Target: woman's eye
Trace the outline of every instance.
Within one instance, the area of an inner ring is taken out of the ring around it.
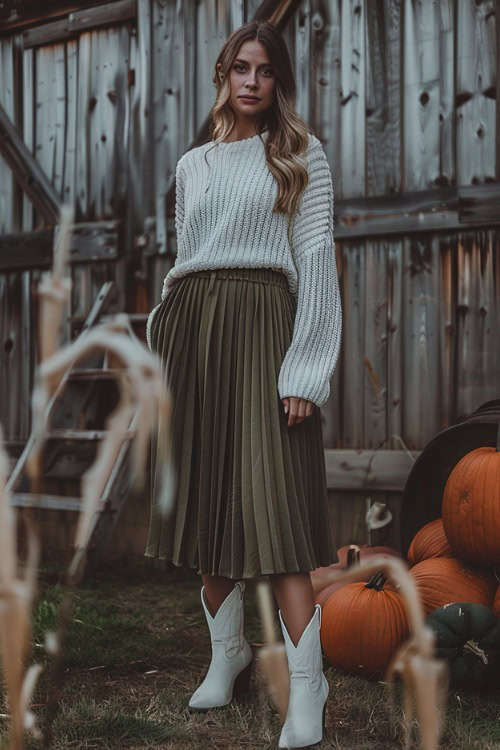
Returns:
[[[241,64],[237,64],[233,67],[239,72],[243,72],[245,70],[245,66]],[[263,69],[262,72],[266,74],[266,76],[272,75],[273,71],[270,69]]]

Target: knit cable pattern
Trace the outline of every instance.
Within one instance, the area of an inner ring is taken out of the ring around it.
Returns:
[[[205,161],[205,153],[214,143],[205,144],[184,154],[176,166],[176,212],[175,221],[178,251],[174,265],[165,278],[161,298],[163,302],[171,285],[179,278],[193,271],[238,267],[269,267],[284,273],[297,305],[292,341],[281,366],[277,386],[280,398],[291,396],[303,397],[322,407],[329,395],[329,383],[337,362],[341,336],[341,309],[333,233],[333,185],[327,158],[319,139],[309,133],[309,145],[305,157],[309,175],[309,182],[299,202],[298,214],[292,219],[290,237],[288,217],[271,212],[277,193],[277,184],[267,165],[263,144],[259,136],[219,145],[207,154],[210,170]],[[147,324],[147,340],[151,349],[151,324],[158,305],[150,313]]]

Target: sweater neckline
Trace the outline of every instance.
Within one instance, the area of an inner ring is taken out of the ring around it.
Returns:
[[[227,150],[229,149],[233,150],[237,148],[242,148],[251,145],[255,142],[259,140],[259,134],[255,134],[255,135],[229,142],[218,142],[217,145]],[[267,137],[269,131],[267,130],[261,134],[263,138]],[[212,139],[212,144],[216,143],[216,141]]]

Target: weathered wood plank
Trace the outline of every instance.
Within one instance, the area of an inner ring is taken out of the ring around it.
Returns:
[[[20,269],[46,268],[51,264],[53,249],[53,229],[36,232],[24,232],[0,235],[0,268],[5,270]],[[110,222],[84,223],[74,225],[70,242],[69,263],[86,263],[98,261],[108,261],[118,257],[119,251],[119,221],[108,221]]]
[[[343,342],[342,349],[343,353],[342,364],[343,379],[342,418],[343,429],[342,434],[342,445],[346,448],[364,448],[365,380],[364,354],[365,350],[365,317],[366,313],[365,300],[366,271],[364,247],[354,244],[348,246],[343,246],[342,284],[343,288]]]
[[[0,419],[6,439],[22,439],[26,436],[22,432],[22,412],[26,405],[25,395],[22,390],[22,379],[20,375],[23,369],[23,357],[24,353],[22,323],[22,279],[19,273],[0,274],[0,344],[2,352],[0,359],[0,391],[4,396],[0,401]]]
[[[500,180],[500,98],[497,91],[496,102],[496,136],[495,140],[496,162],[496,179]],[[495,10],[496,24],[496,76],[497,86],[500,79],[500,13],[497,6]]]
[[[462,186],[459,190],[459,204],[458,209],[460,222],[464,225],[483,225],[484,226],[498,224],[500,217],[500,187],[499,183],[488,184],[469,186]]]
[[[400,90],[401,72],[400,65],[401,5],[399,0],[378,0],[374,2],[368,2],[366,9],[367,60],[366,65],[366,191],[366,195],[392,194],[400,190],[401,182],[401,131]]]
[[[16,35],[13,37],[12,58],[12,80],[13,102],[13,115],[12,120],[18,132],[22,135],[23,129],[23,47],[21,35]],[[22,227],[23,192],[18,182],[14,181],[13,187],[12,226],[14,230],[19,231]]]
[[[78,512],[82,509],[81,499],[68,497],[49,495],[41,495],[29,493],[12,493],[10,507],[20,507],[39,508],[45,510],[71,511]],[[96,508],[96,512],[100,512],[104,505],[102,501],[98,501]]]
[[[387,315],[387,245],[383,242],[368,242],[365,249],[365,296],[364,371],[364,448],[379,448],[387,443],[387,360],[388,354]],[[350,378],[350,373],[345,374]]]
[[[500,365],[500,317],[498,304],[500,289],[500,241],[497,233],[489,232],[479,232],[475,235],[463,235],[458,238],[457,347],[456,369],[457,383],[457,411],[459,418],[468,415],[485,401],[498,397]]]
[[[60,198],[62,175],[62,159],[64,152],[64,108],[62,113],[58,104],[59,87],[58,77],[60,73],[64,74],[64,56],[62,68],[59,63],[59,58],[63,49],[61,44],[37,49],[35,54],[36,68],[36,79],[35,102],[36,113],[35,124],[35,151],[36,159]]]
[[[440,292],[439,283],[439,257],[431,238],[404,240],[403,263],[403,355],[401,361],[403,384],[403,394],[402,409],[403,429],[402,438],[409,449],[421,449],[439,431],[439,402],[440,392],[438,376],[439,370],[438,300]]]
[[[128,224],[127,235],[131,236],[135,233],[143,230],[145,218],[153,213],[152,192],[153,187],[152,174],[152,161],[153,147],[151,143],[153,135],[151,110],[150,87],[148,83],[151,79],[151,49],[150,42],[151,28],[150,5],[149,0],[138,0],[137,9],[137,37],[131,40],[131,49],[130,66],[133,73],[133,85],[131,85],[129,140],[129,181],[135,188],[129,191],[129,200],[127,220]]]
[[[70,40],[65,46],[66,64],[66,118],[64,164],[64,171],[61,195],[64,202],[74,207],[76,197],[76,190],[75,179],[77,159],[77,120],[80,115],[77,110],[78,102],[78,42]]]
[[[457,4],[456,106],[457,178],[459,184],[475,184],[496,179],[496,101],[498,81],[496,79],[496,45],[495,0],[486,0],[480,3],[470,0],[465,0]]]
[[[443,236],[434,238],[433,242],[438,246],[440,269],[440,287],[438,301],[440,374],[439,379],[440,388],[439,409],[439,429],[440,431],[453,424],[455,412],[455,397],[456,389],[455,385],[456,327],[455,317],[456,309],[456,259],[457,248],[456,236]]]
[[[294,33],[294,44],[293,48],[294,58],[294,72],[298,93],[296,111],[306,121],[311,120],[314,127],[314,115],[315,111],[313,99],[314,95],[312,91],[318,78],[317,67],[317,54],[311,38],[311,25],[310,4],[303,3],[299,13],[295,14],[293,19]]]
[[[116,94],[116,117],[114,135],[114,156],[113,167],[112,208],[115,216],[125,216],[127,211],[128,194],[130,190],[128,167],[129,132],[130,110],[129,78],[131,71],[130,49],[131,39],[131,31],[125,24],[117,28],[118,38],[118,64],[114,82],[114,90]]]
[[[155,250],[160,254],[167,253],[167,195],[171,180],[175,178],[175,170],[178,158],[183,152],[186,145],[183,135],[184,122],[182,118],[181,104],[182,100],[181,94],[185,64],[190,62],[184,44],[184,34],[173,34],[171,29],[183,29],[184,8],[179,4],[153,2],[152,7],[152,78],[151,82],[154,137],[154,151],[153,172],[156,225]],[[165,70],[169,71],[168,80],[165,75]]]
[[[114,145],[116,122],[116,98],[115,79],[120,67],[118,29],[112,28],[91,32],[91,57],[92,61],[90,81],[90,99],[91,109],[89,117],[89,151],[91,159],[90,168],[88,220],[101,220],[113,217],[113,211],[111,203],[113,184]]]
[[[34,376],[33,339],[36,330],[33,312],[32,275],[31,271],[21,272],[20,331],[21,336],[19,358],[18,362],[20,369],[17,374],[20,381],[21,400],[18,406],[19,412],[19,428],[18,435],[20,439],[27,440],[31,429],[31,411],[30,407]]]
[[[404,0],[403,56],[404,54],[402,88],[403,96],[403,189],[408,190],[425,189],[439,181],[440,171],[439,157],[440,151],[440,127],[439,120],[440,98],[440,21],[437,3],[426,3]]]
[[[25,145],[33,157],[34,151],[34,130],[33,126],[34,120],[34,54],[32,50],[25,50],[23,54],[23,72],[22,76],[23,94],[23,130],[22,135]],[[22,231],[32,231],[35,227],[34,222],[35,220],[33,203],[25,190],[23,193],[23,214]]]
[[[338,450],[325,450],[325,459],[327,478],[327,485],[329,490],[361,490],[399,492],[403,489],[407,478],[420,451],[390,450],[352,450],[340,449]]]
[[[440,0],[437,6],[440,17],[440,89],[439,122],[440,131],[439,140],[440,153],[439,184],[444,185],[456,184],[455,151],[455,68],[454,62],[455,46],[455,0]]]
[[[78,86],[76,98],[76,109],[77,113],[76,124],[76,142],[77,146],[76,153],[75,178],[75,221],[88,220],[90,159],[89,142],[89,125],[91,101],[91,69],[92,65],[91,50],[91,32],[80,35],[78,49]]]
[[[2,141],[6,136],[3,127],[2,111],[0,108],[0,233],[14,231],[13,218],[14,186],[10,163],[6,158],[6,154],[1,145]],[[2,84],[0,88],[0,106],[7,117],[12,121],[14,114],[13,50],[13,39],[1,39],[0,44],[0,80]]]
[[[86,8],[90,14],[99,4],[101,0],[52,0],[41,8],[39,0],[23,0],[22,3],[15,3],[16,7],[3,5],[0,9],[0,34],[12,34],[14,30],[26,29],[38,26],[42,23],[46,23],[69,15],[82,12]]]
[[[500,226],[500,182],[485,185],[465,186],[406,192],[389,196],[374,196],[359,198],[336,199],[336,237],[340,240],[383,237],[417,234],[424,232],[431,233],[462,231],[468,228],[474,229],[480,226]]]
[[[77,10],[71,13],[67,17],[26,30],[23,34],[25,48],[49,44],[74,38],[84,30],[90,29],[94,30],[101,26],[107,26],[111,24],[119,24],[136,17],[136,0],[114,0],[116,1],[82,10]]]
[[[401,362],[403,358],[403,324],[402,315],[403,303],[402,299],[403,281],[403,242],[391,241],[388,249],[387,270],[387,334],[388,338],[387,351],[388,362],[387,367],[387,410],[388,436],[389,440],[388,447],[394,449],[400,449],[402,437],[402,418],[403,378]]]
[[[337,2],[327,9],[322,3],[309,3],[306,27],[299,23],[299,14],[295,15],[294,23],[288,26],[293,27],[294,37],[290,42],[292,50],[296,47],[295,38],[300,46],[300,64],[302,71],[307,65],[307,58],[303,60],[308,49],[314,61],[307,84],[311,91],[310,111],[305,113],[305,118],[312,126],[315,133],[320,139],[330,164],[335,197],[337,193],[337,182],[339,178],[340,139],[334,136],[340,129],[340,109],[338,105],[340,86],[340,9]],[[323,440],[325,447],[336,448],[341,438],[341,351],[339,361],[330,385],[330,396],[322,411]],[[337,270],[340,277],[342,271],[342,251],[339,244],[336,248]],[[302,45],[301,38],[306,32],[309,38],[307,49]],[[299,62],[298,53],[295,62]]]
[[[339,197],[357,196],[365,194],[365,40],[365,0],[341,0],[342,8],[341,14],[342,24],[341,55],[341,113],[342,129],[341,133],[342,145],[340,166]]]

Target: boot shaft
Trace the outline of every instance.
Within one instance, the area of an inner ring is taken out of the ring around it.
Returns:
[[[201,599],[211,638],[212,647],[222,644],[229,657],[232,650],[237,650],[243,648],[244,640],[244,597],[245,585],[243,581],[238,581],[231,592],[222,603],[213,617],[210,612],[205,601],[205,585],[201,590]]]
[[[284,639],[290,674],[291,676],[307,675],[313,683],[317,683],[320,678],[319,676],[322,671],[323,661],[320,636],[321,616],[321,606],[316,603],[314,614],[302,633],[296,647],[291,639],[281,614],[281,609],[279,613],[280,622]]]

